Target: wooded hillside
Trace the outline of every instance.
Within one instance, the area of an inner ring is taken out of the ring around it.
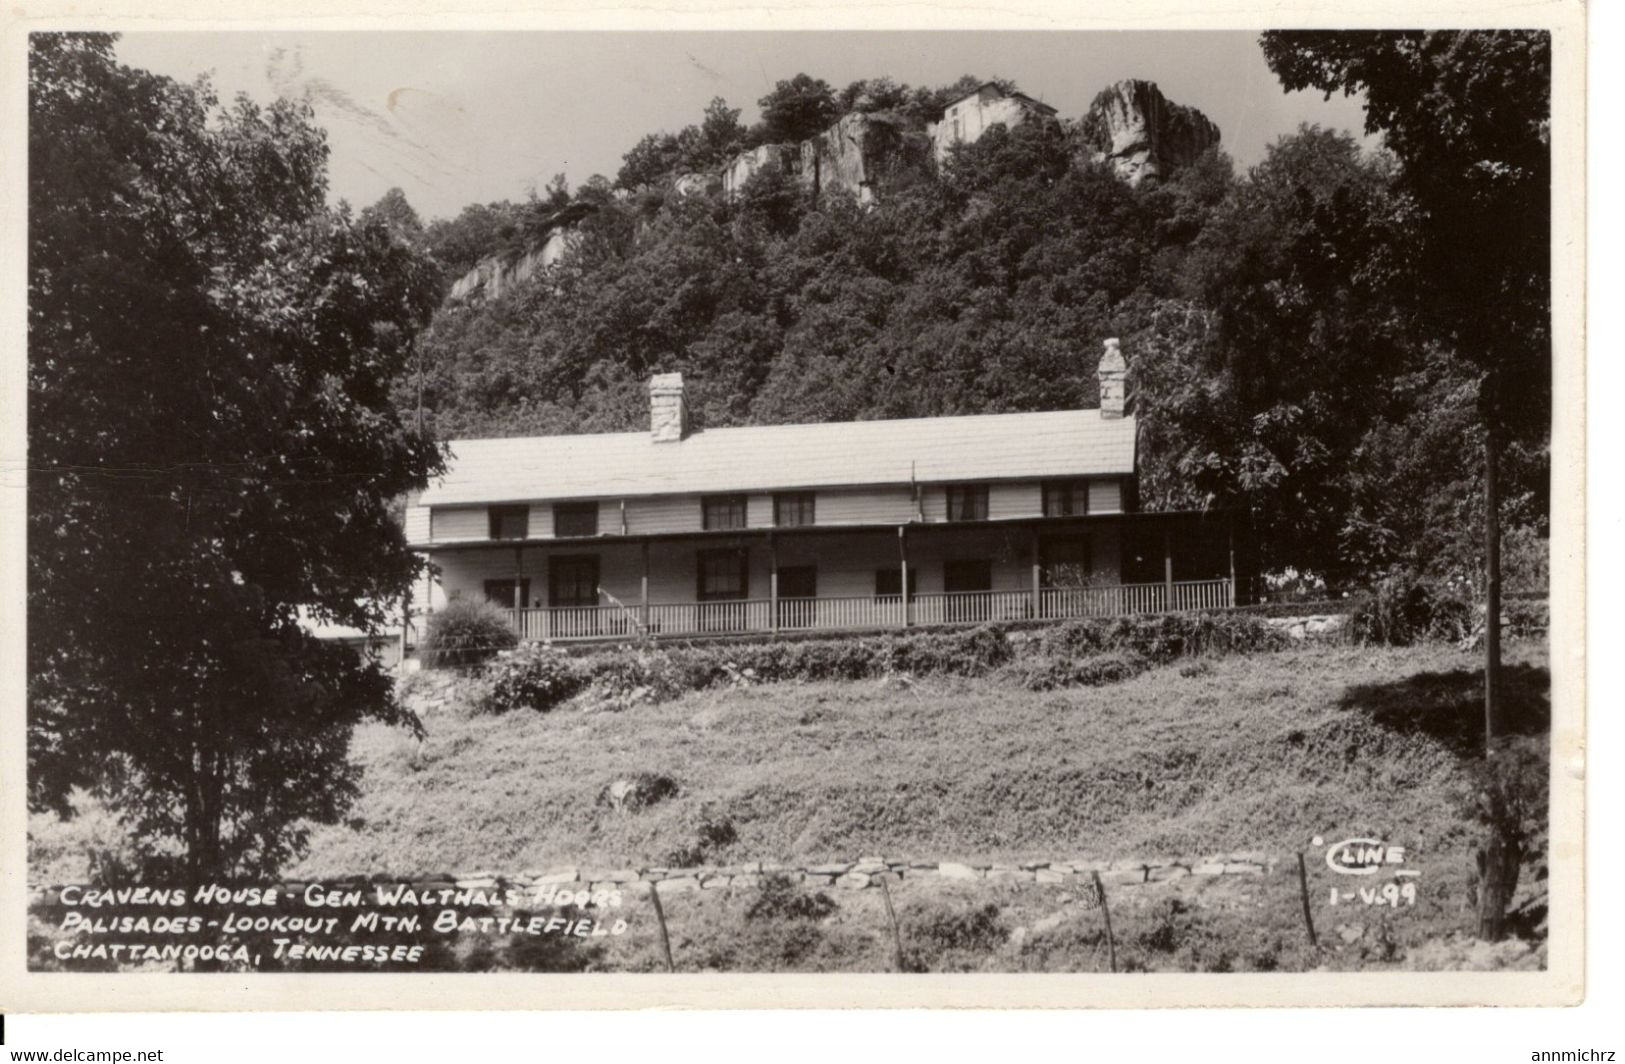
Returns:
[[[638,429],[646,423],[646,380],[652,372],[683,372],[699,427],[1075,408],[1095,404],[1094,368],[1104,337],[1121,336],[1142,426],[1142,504],[1148,508],[1238,505],[1253,512],[1267,569],[1309,571],[1336,583],[1406,566],[1467,585],[1477,581],[1478,474],[1476,460],[1478,371],[1429,330],[1414,202],[1393,159],[1362,152],[1351,136],[1310,127],[1282,139],[1244,175],[1217,149],[1161,179],[1131,187],[1090,149],[1099,135],[1086,119],[1023,123],[954,149],[944,164],[888,170],[869,206],[840,191],[819,193],[769,167],[732,196],[681,177],[747,146],[807,132],[853,109],[889,110],[918,125],[947,91],[922,92],[881,79],[837,92],[801,76],[762,99],[764,117],[784,130],[745,129],[721,100],[679,135],[651,134],[636,142],[615,184],[597,176],[572,193],[560,179],[528,203],[469,207],[459,218],[422,227],[402,201],[378,204],[440,261],[449,284],[485,256],[521,254],[569,220],[571,252],[490,299],[445,301],[396,392],[438,438]],[[1550,375],[1527,394],[1506,460],[1509,561],[1515,582],[1543,583]]]

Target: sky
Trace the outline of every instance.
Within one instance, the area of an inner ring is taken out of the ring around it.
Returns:
[[[207,73],[223,98],[242,91],[264,103],[278,97],[307,97],[329,136],[331,194],[363,207],[398,185],[425,220],[456,215],[466,204],[521,199],[563,172],[573,188],[596,172],[613,178],[623,154],[645,133],[698,123],[709,100],[721,95],[750,123],[757,117],[756,101],[779,81],[803,71],[840,88],[854,80],[885,75],[909,85],[942,86],[965,74],[1008,78],[1067,117],[1081,116],[1100,89],[1129,76],[1155,81],[1172,102],[1196,106],[1221,128],[1223,145],[1241,168],[1260,161],[1267,145],[1307,121],[1360,134],[1364,121],[1358,100],[1282,91],[1250,32],[1017,32],[444,32],[372,33],[130,33],[116,47],[127,64],[188,81]]]

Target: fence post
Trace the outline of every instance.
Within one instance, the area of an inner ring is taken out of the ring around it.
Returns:
[[[1107,939],[1110,971],[1115,973],[1117,969],[1115,950],[1115,943],[1105,889],[1098,871],[1092,871],[1091,874],[1101,908],[1103,916]]]
[[[657,921],[662,951],[668,972],[675,972],[668,931],[658,890],[658,881],[650,881],[650,896]]]
[[[1309,940],[1313,948],[1318,949],[1318,940],[1313,922],[1307,884],[1305,862],[1302,852],[1296,853],[1301,902]]]
[[[906,971],[904,954],[899,925],[888,885],[889,872],[882,872],[877,877],[881,888],[884,905],[892,931],[894,950],[894,964],[899,973]]]

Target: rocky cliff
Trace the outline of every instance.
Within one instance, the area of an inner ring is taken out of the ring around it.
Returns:
[[[933,155],[932,134],[891,113],[851,113],[811,139],[798,143],[762,145],[732,157],[718,173],[683,173],[672,178],[671,193],[680,196],[709,195],[719,190],[729,199],[737,195],[751,177],[767,168],[777,168],[816,195],[842,190],[869,204],[887,181],[910,172],[926,173]],[[1170,103],[1153,82],[1126,79],[1099,93],[1081,123],[1085,150],[1094,161],[1107,160],[1131,184],[1166,178],[1219,142],[1220,130],[1196,108]],[[578,241],[577,222],[592,209],[577,204],[560,212],[524,253],[489,257],[455,283],[448,297],[455,301],[491,299],[563,258]]]
[[[1083,121],[1084,138],[1096,161],[1109,161],[1118,174],[1134,186],[1147,179],[1163,179],[1187,165],[1220,141],[1220,130],[1196,108],[1171,103],[1153,82],[1125,79],[1098,94]]]
[[[887,114],[854,113],[844,116],[824,132],[800,144],[797,177],[815,196],[838,189],[850,192],[862,203],[873,202],[878,185],[884,180],[911,168],[923,170],[929,157],[929,140],[921,131],[909,128],[903,119]]]

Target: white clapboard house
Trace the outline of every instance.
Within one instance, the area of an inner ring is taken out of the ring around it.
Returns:
[[[1236,542],[1226,513],[1137,512],[1135,417],[1126,409],[1125,362],[1112,339],[1098,365],[1099,409],[689,430],[681,375],[659,374],[650,381],[650,429],[639,432],[452,441],[447,472],[407,506],[407,538],[433,565],[414,593],[414,613],[432,612],[457,596],[479,596],[510,610],[520,636],[540,641],[828,630],[868,630],[1226,607],[1237,602]]]

